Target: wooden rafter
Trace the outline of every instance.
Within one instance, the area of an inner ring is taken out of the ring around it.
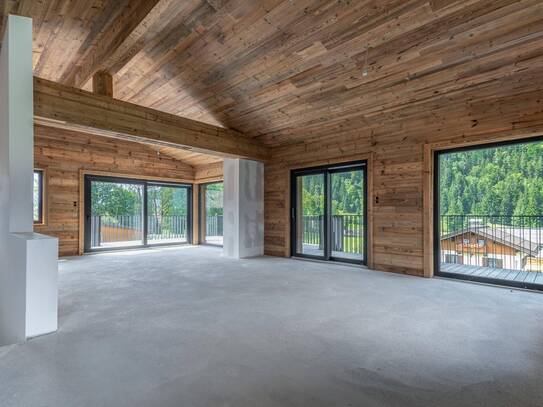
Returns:
[[[92,87],[93,93],[100,95],[111,97],[114,97],[113,90],[113,79],[111,75],[106,72],[100,71],[93,75],[92,83]]]
[[[75,64],[63,75],[62,82],[70,86],[81,87],[98,71],[108,72],[112,75],[122,68],[131,58],[139,52],[146,42],[148,29],[159,20],[163,18],[166,10],[174,4],[176,0],[147,0],[140,2],[136,2],[134,7],[128,7],[108,27],[101,35],[95,47],[90,47],[81,60]]]
[[[36,123],[65,129],[80,130],[93,134],[131,140],[164,146],[177,146],[191,151],[223,157],[237,157],[264,161],[268,158],[268,149],[236,131],[203,123],[136,105],[35,77],[34,82],[34,111]]]
[[[9,14],[12,14],[24,16],[28,16],[29,14],[32,1],[30,0],[5,0],[0,3],[0,14],[1,12],[0,21],[0,45],[2,41],[4,33],[6,19]]]

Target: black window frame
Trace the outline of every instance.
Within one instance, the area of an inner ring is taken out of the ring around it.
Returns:
[[[84,222],[83,245],[85,253],[147,248],[165,246],[191,245],[193,233],[193,199],[192,194],[193,188],[193,184],[187,183],[175,182],[147,179],[130,178],[111,176],[84,174]],[[96,248],[91,247],[91,211],[92,207],[91,202],[91,185],[92,181],[142,185],[143,187],[143,233],[142,244],[118,247]],[[185,188],[187,189],[187,242],[148,243],[148,201],[147,196],[148,186],[159,186]]]
[[[206,245],[218,247],[223,247],[223,244],[210,243],[205,241],[205,231],[203,230],[202,223],[206,211],[205,204],[205,194],[207,185],[220,184],[224,184],[224,180],[219,181],[215,181],[203,183],[199,184],[198,198],[199,202],[198,209],[198,220],[199,234],[198,239],[200,245]],[[223,202],[223,223],[224,221],[224,200]],[[224,230],[224,223],[223,225],[223,232]],[[223,199],[224,197],[224,191],[223,193]]]
[[[33,169],[33,177],[38,174],[39,185],[38,192],[38,219],[34,219],[34,216],[33,217],[33,225],[42,225],[45,223],[44,208],[44,201],[45,197],[44,190],[44,180],[45,174],[44,170],[40,169]],[[34,215],[34,201],[33,203],[33,214]]]
[[[292,257],[297,257],[317,260],[347,263],[366,266],[368,259],[368,160],[357,160],[357,161],[297,169],[291,170],[290,179],[290,196],[291,200],[290,205],[290,252]],[[363,253],[362,260],[350,259],[331,255],[330,245],[331,237],[331,227],[332,209],[330,204],[331,200],[331,174],[345,172],[352,170],[361,169],[363,173],[364,188],[363,195],[363,206],[364,210],[363,215]],[[314,175],[323,174],[324,178],[324,189],[325,193],[324,202],[324,230],[323,255],[311,255],[297,252],[297,237],[296,232],[297,228],[296,207],[297,192],[296,187],[296,178],[299,176]]]
[[[472,145],[433,151],[433,233],[433,272],[434,276],[494,285],[540,291],[543,291],[543,284],[537,284],[487,277],[476,276],[442,271],[440,269],[440,257],[441,253],[440,232],[440,157],[447,154],[471,151],[483,149],[504,147],[509,146],[534,142],[539,142],[543,141],[543,136],[535,136],[497,142],[480,143]]]

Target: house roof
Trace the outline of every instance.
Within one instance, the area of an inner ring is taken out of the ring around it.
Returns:
[[[521,251],[532,256],[537,256],[543,254],[543,228],[518,228],[500,225],[501,226],[473,226],[455,231],[442,236],[440,240],[448,239],[469,233],[473,233],[483,237],[508,246],[516,250]]]

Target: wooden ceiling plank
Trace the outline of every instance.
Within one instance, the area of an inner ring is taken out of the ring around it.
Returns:
[[[31,13],[35,20],[35,75],[55,80],[73,68],[95,70],[96,60],[107,65],[108,71],[116,73],[117,97],[126,101],[218,125],[225,125],[273,146],[298,142],[345,129],[351,125],[372,126],[384,119],[400,121],[412,116],[416,109],[441,109],[449,97],[456,99],[462,94],[479,95],[500,95],[541,86],[538,75],[542,66],[541,44],[543,40],[543,4],[537,0],[374,0],[345,1],[325,0],[188,0],[160,11],[160,3],[143,5],[141,0],[87,0],[79,2],[64,0],[42,0],[32,2]],[[401,123],[405,129],[411,123]]]

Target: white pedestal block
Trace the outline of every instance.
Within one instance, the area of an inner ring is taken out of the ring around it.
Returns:
[[[17,336],[22,340],[56,331],[58,326],[58,239],[40,234],[28,232],[30,233],[10,233],[9,238],[9,273],[13,275],[14,289],[11,293],[20,299],[13,302],[19,309],[13,310],[16,315],[24,315],[24,326],[19,325],[20,332]]]

